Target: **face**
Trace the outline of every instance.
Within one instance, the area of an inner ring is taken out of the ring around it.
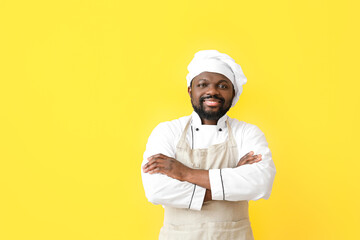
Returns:
[[[232,82],[228,78],[221,74],[217,73],[207,72],[203,72],[194,78],[191,85],[188,89],[188,92],[191,98],[191,102],[196,113],[197,112],[202,120],[216,121],[220,118],[230,109],[234,95],[234,90]]]

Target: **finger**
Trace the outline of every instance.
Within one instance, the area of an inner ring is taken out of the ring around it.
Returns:
[[[149,171],[149,174],[162,173],[162,169],[160,168],[154,168],[153,170]]]
[[[248,164],[251,164],[256,163],[261,161],[261,159],[259,160],[250,161]]]
[[[163,158],[161,159],[169,158],[165,155],[160,153],[158,154],[156,154],[151,156],[146,159],[150,160],[156,158]]]
[[[256,154],[258,155],[254,155],[247,157],[250,159],[256,158],[260,158],[263,156],[260,154]]]
[[[257,155],[253,155],[251,156],[247,156],[244,160],[243,158],[243,162],[251,161],[258,158],[258,156]]]
[[[249,156],[250,154],[253,155],[253,151],[251,151],[249,152],[242,157],[241,159],[243,159]]]
[[[245,164],[243,163],[246,162],[246,159],[240,159],[240,160],[237,165],[238,166]]]
[[[149,161],[155,158],[161,157],[160,156],[160,154],[157,154],[153,155],[147,158],[148,161],[149,159]]]
[[[254,160],[255,162],[258,161],[262,159],[261,156],[257,155],[251,159],[249,160],[253,162]]]
[[[156,163],[155,163],[148,165],[144,170],[145,173],[147,173],[153,170],[157,167],[158,167],[158,164]]]
[[[248,163],[248,161],[252,160],[251,159],[247,159],[249,158],[242,160],[238,162],[237,166],[239,166],[244,165]]]
[[[154,160],[156,161],[152,161],[150,164],[150,161],[144,169],[144,172],[147,172],[151,171],[156,168],[163,168],[164,166],[164,161],[159,160]]]
[[[147,160],[149,161],[145,164],[144,163],[143,169],[147,169],[153,162],[154,161],[152,158],[151,160]]]
[[[242,160],[247,161],[249,159],[251,159],[257,156],[256,154],[255,156],[253,151],[252,151],[250,152],[246,155],[244,156]]]
[[[241,158],[237,165],[238,166],[243,165],[247,163],[247,161],[253,160],[256,156],[257,155],[249,155],[254,153],[252,151],[246,154],[246,155]]]
[[[154,166],[152,167],[148,169],[147,168],[147,173],[155,173],[156,172],[157,173],[162,171],[162,168],[158,166]]]
[[[242,157],[239,161],[237,165],[238,166],[242,165],[246,163],[247,160],[248,162],[248,160],[253,158],[253,156],[248,155],[252,152],[250,152],[248,153]]]
[[[254,161],[257,162],[261,160],[262,159],[261,155],[257,155],[250,161]]]
[[[261,158],[257,160],[256,159],[255,163],[262,161],[262,158]]]
[[[251,164],[259,162],[263,159],[260,158],[258,158],[247,162],[246,164]]]
[[[153,163],[156,162],[161,162],[165,160],[165,159],[162,158],[157,156],[158,157],[154,157],[149,160],[147,164],[148,164],[148,165]]]
[[[159,171],[163,172],[165,168],[164,167],[163,165],[159,164],[154,164],[148,167],[148,168],[144,170],[145,173],[149,173],[153,171],[155,171],[159,172]]]
[[[149,160],[149,162],[144,165],[143,168],[143,169],[147,169],[156,163],[160,163],[161,161],[162,160],[158,158],[154,158],[154,159]]]
[[[238,166],[248,164],[250,164],[261,161],[262,157],[261,159],[261,155],[253,155],[255,156],[251,156],[247,158],[240,163],[239,162]]]

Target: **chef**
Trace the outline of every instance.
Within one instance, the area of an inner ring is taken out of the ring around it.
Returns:
[[[268,145],[263,133],[257,126],[231,118],[225,113],[236,104],[242,91],[242,86],[247,80],[240,66],[229,56],[214,50],[204,50],[196,53],[188,68],[189,72],[186,76],[189,96],[194,110],[190,116],[185,116],[175,120],[161,123],[152,131],[147,143],[142,164],[142,178],[146,196],[151,203],[163,205],[165,210],[163,226],[160,231],[159,240],[191,240],[214,239],[229,240],[233,239],[242,240],[253,240],[253,235],[249,219],[248,200],[269,199],[276,171]]]

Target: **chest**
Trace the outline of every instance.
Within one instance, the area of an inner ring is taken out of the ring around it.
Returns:
[[[228,131],[226,128],[221,131],[220,131],[214,126],[210,126],[194,127],[190,126],[186,132],[186,139],[192,149],[205,149],[210,147],[210,146],[219,144],[225,142],[228,138]]]
[[[227,131],[220,132],[210,128],[206,129],[203,128],[196,132],[197,133],[186,131],[186,137],[180,138],[176,148],[176,159],[189,167],[197,169],[205,169],[230,168],[235,167],[238,161],[238,146],[232,134]]]

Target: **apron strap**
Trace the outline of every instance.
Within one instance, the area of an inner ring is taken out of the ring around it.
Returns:
[[[237,146],[237,144],[235,140],[235,137],[233,135],[232,128],[231,128],[228,120],[227,118],[226,122],[228,130],[228,141],[230,141],[232,146]]]
[[[187,148],[186,138],[187,132],[191,122],[192,118],[190,117],[183,131],[179,141],[176,147],[177,148]]]

